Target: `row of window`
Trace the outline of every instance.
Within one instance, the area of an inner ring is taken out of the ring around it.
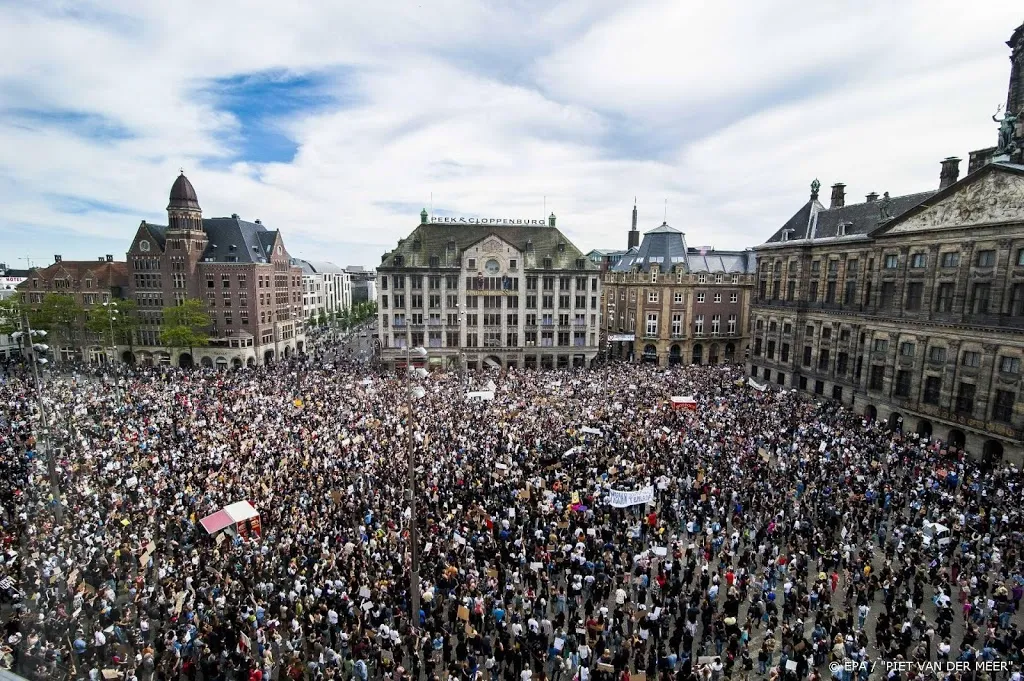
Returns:
[[[465,345],[460,345],[460,336],[458,331],[431,331],[426,334],[422,331],[412,332],[407,336],[398,334],[394,335],[392,347],[404,349],[409,342],[414,347],[456,347],[479,348],[520,347],[518,331],[509,330],[503,333],[499,331],[467,331]],[[582,331],[527,331],[523,332],[523,347],[583,347],[596,345],[596,334],[592,332],[588,334]]]
[[[659,331],[659,313],[647,313],[645,321],[645,337],[658,337]],[[670,332],[672,336],[683,336],[685,322],[683,313],[672,313],[670,321]],[[705,315],[699,314],[694,316],[693,327],[694,336],[703,336],[705,332]],[[710,317],[710,334],[715,335],[722,333],[722,315],[716,314]],[[726,320],[726,335],[735,335],[737,330],[737,314],[730,314]],[[635,315],[630,312],[627,319],[627,329],[631,332],[635,331]]]
[[[484,326],[501,326],[503,317],[501,313],[468,313],[464,315],[465,324],[470,327],[477,326],[482,319]],[[449,313],[446,318],[442,318],[440,313],[431,313],[426,319],[426,325],[431,326],[458,326],[460,322],[460,315],[456,313]],[[395,327],[404,327],[407,322],[415,326],[424,324],[424,317],[422,313],[411,313],[408,317],[403,313],[394,313],[392,322]],[[552,314],[543,314],[539,320],[536,313],[525,314],[525,323],[526,327],[539,326],[555,326],[556,320]],[[571,321],[568,314],[558,314],[557,325],[583,327],[587,326],[587,319],[585,314],[576,314]],[[505,315],[504,319],[507,326],[513,327],[519,325],[519,313],[512,312]],[[590,326],[597,326],[597,314],[590,314]],[[387,328],[389,324],[389,317],[385,314],[382,318],[383,327]]]
[[[479,309],[481,305],[485,309],[519,309],[519,295],[497,296],[493,295],[485,296],[467,295],[465,299],[465,309]],[[583,295],[572,296],[568,294],[558,295],[558,309],[587,309],[587,297]],[[527,295],[524,300],[526,309],[555,309],[555,295],[540,295],[541,306],[538,308],[538,295]],[[406,309],[406,294],[382,294],[380,298],[380,309]],[[409,310],[424,309],[424,296],[420,294],[412,294],[409,299]],[[426,299],[428,309],[442,309],[441,294],[429,294]],[[449,295],[444,299],[445,305],[448,309],[459,307],[457,296]],[[598,296],[591,296],[589,308],[594,310],[598,309]]]
[[[660,299],[660,292],[656,289],[647,290],[647,303],[658,303]],[[707,298],[707,293],[703,291],[695,293],[695,299],[696,303],[702,304],[706,302]],[[673,291],[673,304],[683,304],[683,292],[679,291]],[[721,303],[723,299],[723,294],[719,292],[712,293],[712,299],[714,303]],[[729,302],[734,304],[738,302],[738,292],[733,291],[729,293]],[[636,289],[631,290],[631,302],[635,302],[636,298]],[[620,300],[625,300],[625,289],[620,289]]]
[[[380,281],[382,290],[388,289],[390,279],[392,288],[396,290],[406,289],[407,282],[409,290],[422,290],[425,282],[429,290],[441,290],[443,281],[445,290],[453,291],[458,289],[459,280],[457,275],[408,275],[408,280],[406,274],[394,274],[389,277],[385,274]],[[576,292],[587,291],[587,277],[553,276],[526,276],[525,281],[525,290],[538,290],[538,284],[544,291],[553,291],[557,280],[559,291],[572,291],[574,283]],[[485,276],[481,275],[465,277],[466,290],[519,290],[519,277],[503,276]],[[590,277],[590,288],[591,292],[597,292],[599,285],[598,277]]]

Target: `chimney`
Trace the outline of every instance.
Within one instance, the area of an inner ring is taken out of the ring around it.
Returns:
[[[832,186],[832,191],[830,209],[841,208],[845,205],[845,184],[841,183],[837,183]]]
[[[640,241],[640,236],[637,228],[638,220],[638,213],[636,203],[634,203],[634,207],[632,213],[632,225],[631,229],[628,233],[627,250],[639,246]]]
[[[105,260],[103,256],[99,256],[98,259],[99,262],[104,262],[104,260]]]
[[[942,190],[958,181],[959,175],[959,164],[962,159],[955,157],[947,157],[941,162],[940,181],[939,189]]]
[[[879,195],[875,192],[872,192],[866,195],[866,202],[871,203],[869,202],[873,202],[877,200]]]
[[[254,221],[255,224],[259,224],[261,225],[262,223],[260,218],[256,218]]]
[[[106,257],[106,262],[113,262],[114,259],[112,254],[107,254]]]
[[[55,263],[59,263],[62,262],[62,256],[58,254],[56,255],[54,255],[54,261]]]

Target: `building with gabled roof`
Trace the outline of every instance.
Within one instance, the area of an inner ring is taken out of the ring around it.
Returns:
[[[87,312],[92,308],[124,297],[129,281],[126,262],[114,260],[112,255],[100,256],[94,261],[67,261],[59,254],[54,256],[54,263],[44,268],[33,267],[28,270],[26,279],[15,287],[28,305],[41,306],[46,295],[55,293],[71,295],[78,306]],[[111,349],[100,336],[87,331],[83,317],[75,329],[71,329],[71,337],[61,337],[57,334],[51,334],[48,341],[53,357],[61,361],[107,362]]]
[[[259,219],[249,222],[234,214],[229,217],[203,218],[196,192],[183,172],[174,181],[169,196],[167,226],[141,221],[127,255],[129,275],[128,296],[137,302],[140,322],[132,348],[123,348],[123,360],[130,362],[227,367],[264,364],[303,349],[305,339],[302,312],[301,268],[293,265],[280,231],[267,229]],[[209,345],[201,348],[165,348],[159,341],[164,308],[181,303],[186,299],[201,299],[211,320]]]
[[[971,152],[968,176],[959,178],[959,158],[942,159],[937,189],[898,196],[867,194],[864,202],[847,204],[844,184],[834,183],[828,209],[818,201],[819,182],[812,182],[810,198],[757,249],[757,288],[752,305],[753,339],[748,369],[755,380],[841,402],[870,420],[934,442],[938,448],[963,450],[992,464],[1005,456],[1019,463],[1024,459],[1024,393],[1021,389],[1024,337],[1024,133],[1004,119],[996,146]],[[1007,104],[1015,115],[1024,103],[1024,25],[1011,36],[1012,63]]]
[[[554,213],[546,220],[454,221],[450,218],[431,220],[424,209],[418,227],[384,256],[377,270],[378,325],[382,357],[388,367],[405,367],[407,347],[423,346],[428,350],[428,358],[419,363],[435,367],[490,368],[547,368],[591,365],[598,352],[600,270],[557,227]]]

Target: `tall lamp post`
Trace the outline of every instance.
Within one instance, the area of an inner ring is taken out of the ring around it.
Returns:
[[[116,345],[113,322],[118,319],[118,315],[119,309],[116,301],[110,301],[102,304],[108,309],[108,318],[111,342],[112,354],[111,364],[113,365],[116,361],[116,354],[117,350]],[[121,390],[118,378],[115,376],[115,387],[119,402],[122,400]]]
[[[31,349],[31,358],[37,403],[40,416],[40,442],[45,452],[52,496],[55,502],[55,516],[58,524],[62,523],[63,510],[56,467],[55,453],[50,445],[49,436],[49,424],[42,392],[42,385],[38,365],[48,361],[44,358],[37,358],[36,353],[45,353],[49,348],[45,343],[33,343],[34,338],[44,338],[48,333],[44,330],[35,330],[31,328],[28,312],[26,310],[22,317],[25,332],[16,332],[10,335],[16,340],[24,337],[26,350]]]
[[[419,399],[425,395],[423,388],[411,385],[411,378],[414,373],[421,378],[427,375],[426,369],[420,368],[414,371],[411,365],[412,356],[426,357],[428,351],[420,345],[413,349],[408,341],[406,347],[406,404],[409,416],[407,429],[408,463],[406,495],[410,510],[410,538],[411,565],[410,576],[410,623],[416,629],[419,624],[420,594],[418,528],[416,505],[416,485],[415,428],[415,414],[412,404],[413,399]]]

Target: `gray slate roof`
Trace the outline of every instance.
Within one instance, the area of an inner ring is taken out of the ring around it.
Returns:
[[[437,256],[442,264],[446,262],[446,252],[449,262],[456,262],[462,252],[491,235],[495,236],[507,242],[522,252],[526,252],[528,241],[532,244],[534,257],[539,266],[543,258],[550,257],[554,269],[576,269],[576,260],[583,258],[585,270],[599,270],[597,266],[584,256],[576,246],[555,227],[541,226],[450,224],[422,223],[406,238],[400,241],[396,248],[384,255],[379,268],[385,269],[394,267],[394,257],[401,254],[404,258],[404,267],[427,267],[431,256]],[[559,243],[565,243],[564,252],[559,253],[557,249]],[[454,244],[455,252],[448,251],[450,242]],[[414,249],[418,239],[419,250]]]
[[[211,259],[215,262],[227,263],[231,262],[244,263],[267,262],[277,234],[277,230],[267,230],[264,225],[246,221],[236,217],[203,218],[203,227],[208,239],[208,245],[201,260]],[[165,250],[167,226],[146,222],[145,225],[162,250]],[[237,258],[232,262],[231,257]]]
[[[292,263],[302,268],[303,275],[330,274],[337,274],[344,273],[343,269],[332,263],[324,261],[310,261],[299,258],[293,258]]]
[[[204,260],[212,258],[214,262],[236,262],[240,263],[267,262],[277,232],[266,229],[263,225],[246,221],[236,217],[203,219],[203,226],[208,238],[208,246],[203,256]],[[232,256],[238,259],[234,261],[228,259]]]
[[[839,208],[826,208],[815,199],[810,200],[803,206],[778,230],[765,243],[778,243],[783,241],[782,235],[784,231],[790,230],[788,241],[810,238],[812,235],[814,239],[839,237],[839,224],[846,224],[844,236],[869,235],[891,219],[897,217],[935,194],[935,190],[920,193],[891,197],[888,208],[889,218],[882,219],[883,199],[855,204],[849,204]],[[809,228],[813,230],[813,234],[808,234]]]
[[[657,264],[662,272],[670,271],[675,267],[681,267],[686,272],[733,273],[744,273],[756,271],[756,261],[753,253],[746,251],[726,251],[708,250],[702,255],[699,249],[687,247],[683,233],[664,223],[658,227],[645,233],[641,245],[626,252],[618,263],[611,267],[612,272],[650,271],[652,265]]]

